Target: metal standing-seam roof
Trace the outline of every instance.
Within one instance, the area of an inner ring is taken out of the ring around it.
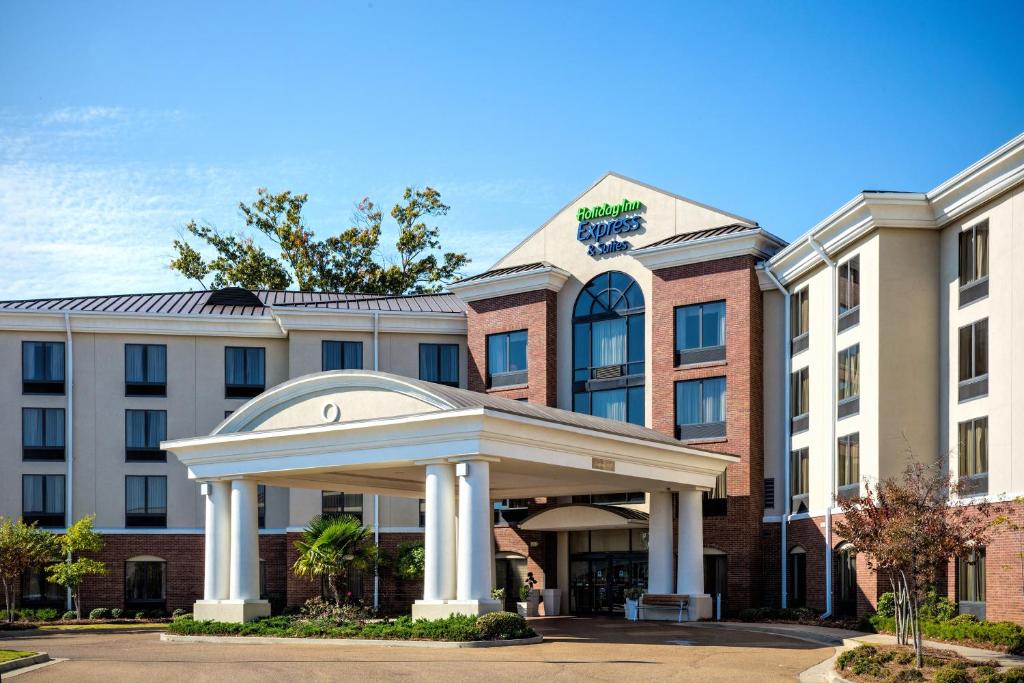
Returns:
[[[655,247],[673,244],[678,244],[746,232],[762,230],[757,224],[749,225],[736,223],[732,224],[683,233],[677,234],[669,237],[641,247],[643,249],[647,249]]]
[[[553,267],[552,265],[546,262],[541,261],[527,264],[502,268],[494,269],[487,271],[460,280],[456,283],[459,284],[503,276],[523,273],[541,269]]]

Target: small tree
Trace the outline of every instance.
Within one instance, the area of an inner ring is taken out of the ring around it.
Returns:
[[[48,566],[48,578],[52,582],[70,589],[77,619],[82,619],[80,590],[81,585],[88,576],[107,574],[106,564],[91,558],[78,556],[84,552],[98,552],[105,546],[101,534],[92,530],[94,514],[80,519],[57,538],[60,550],[67,560]]]
[[[985,546],[993,525],[993,516],[1001,507],[985,501],[970,506],[949,505],[950,497],[965,493],[965,485],[934,466],[911,462],[906,468],[901,479],[889,478],[872,485],[867,483],[865,496],[837,501],[845,516],[835,526],[837,532],[865,555],[869,569],[888,575],[895,598],[896,635],[900,644],[905,645],[912,638],[918,667],[922,666],[922,647],[919,617],[919,605],[929,587],[952,558],[966,555],[972,548]]]
[[[397,555],[395,573],[401,580],[413,580],[422,578],[424,573],[425,557],[425,549],[423,541],[409,541],[398,544]]]
[[[292,568],[295,575],[326,579],[335,603],[341,605],[340,585],[352,571],[365,569],[373,564],[375,555],[370,539],[371,531],[362,525],[361,521],[350,515],[318,515],[312,519],[294,544],[299,554]]]
[[[14,618],[14,589],[22,574],[26,571],[51,561],[59,550],[53,533],[39,528],[35,524],[27,525],[21,520],[14,520],[0,517],[0,580],[3,584],[7,621],[12,622]]]

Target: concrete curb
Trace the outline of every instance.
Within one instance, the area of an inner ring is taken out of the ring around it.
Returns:
[[[0,673],[3,673],[49,661],[51,657],[46,653],[39,653],[34,655],[0,663]]]
[[[543,636],[522,639],[508,640],[456,642],[450,641],[405,640],[379,640],[323,638],[293,638],[287,637],[180,635],[163,633],[160,638],[162,642],[181,643],[200,643],[253,645],[280,644],[310,645],[408,647],[436,649],[462,649],[502,647],[539,644],[543,641]]]

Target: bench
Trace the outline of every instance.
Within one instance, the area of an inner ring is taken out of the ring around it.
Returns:
[[[676,594],[653,594],[647,593],[642,595],[638,607],[638,618],[643,620],[643,611],[646,609],[669,609],[678,610],[678,621],[683,623],[685,614],[689,606],[689,596]]]

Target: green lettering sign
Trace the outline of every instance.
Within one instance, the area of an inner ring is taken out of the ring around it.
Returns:
[[[627,213],[641,210],[643,206],[640,201],[624,199],[620,202],[613,205],[607,203],[592,207],[584,207],[577,210],[577,220],[582,221],[605,217],[616,217],[623,213]]]

